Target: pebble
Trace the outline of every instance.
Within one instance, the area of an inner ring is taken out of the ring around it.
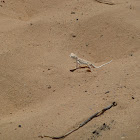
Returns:
[[[49,84],[48,89],[51,89],[51,86]]]
[[[105,94],[109,93],[111,91],[106,91]]]
[[[71,12],[71,14],[75,14],[75,12]]]
[[[21,127],[21,125],[18,125],[18,127]]]
[[[76,37],[76,35],[72,35],[72,37]]]
[[[136,99],[133,97],[132,95],[132,99]]]

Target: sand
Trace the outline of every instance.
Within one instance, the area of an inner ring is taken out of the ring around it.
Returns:
[[[106,112],[102,115],[93,119],[89,123],[65,138],[65,140],[118,140],[122,139],[129,140],[140,140],[140,62],[140,1],[136,0],[108,0],[108,2],[113,2],[114,6],[92,0],[5,0],[0,2],[0,93],[0,140],[40,140],[39,135],[59,136],[64,134],[74,128],[90,116],[106,107],[115,101],[117,105]],[[76,64],[69,56],[71,52],[77,54],[78,56],[91,62],[98,66],[111,60],[113,60],[111,63],[99,69],[94,69],[91,73],[88,68],[84,68],[78,69],[73,72],[69,71],[75,68]],[[106,127],[102,128],[105,122]],[[51,138],[42,138],[48,140]]]

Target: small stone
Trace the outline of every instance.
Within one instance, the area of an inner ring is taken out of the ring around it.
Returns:
[[[104,36],[102,35],[100,35],[100,38]]]
[[[75,14],[76,13],[72,11],[71,14]]]
[[[132,99],[136,99],[133,97],[132,95]]]
[[[21,125],[18,125],[18,127],[21,127]]]
[[[73,35],[71,36],[75,38],[76,36],[77,35]]]
[[[45,138],[41,135],[40,135],[37,137],[43,138]]]
[[[106,91],[105,94],[109,93],[111,91]]]
[[[95,134],[96,132],[96,130],[91,133]]]
[[[111,120],[111,123],[114,123],[114,120]]]
[[[49,84],[48,89],[51,89],[51,86]]]
[[[103,126],[106,126],[105,122],[104,124],[103,122]]]
[[[87,92],[87,90],[84,91]]]

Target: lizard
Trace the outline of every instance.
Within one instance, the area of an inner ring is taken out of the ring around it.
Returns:
[[[76,60],[76,69],[78,69],[78,67],[80,64],[84,64],[88,66],[87,67],[92,71],[92,68],[101,68],[103,66],[112,62],[112,60],[99,66],[96,66],[89,61],[83,59],[78,57],[76,54],[72,53],[71,52],[70,57]]]

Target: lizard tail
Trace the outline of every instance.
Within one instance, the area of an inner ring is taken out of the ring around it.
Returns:
[[[98,68],[102,67],[103,66],[112,62],[112,60],[99,66],[94,66],[96,65],[92,64],[93,67]]]

